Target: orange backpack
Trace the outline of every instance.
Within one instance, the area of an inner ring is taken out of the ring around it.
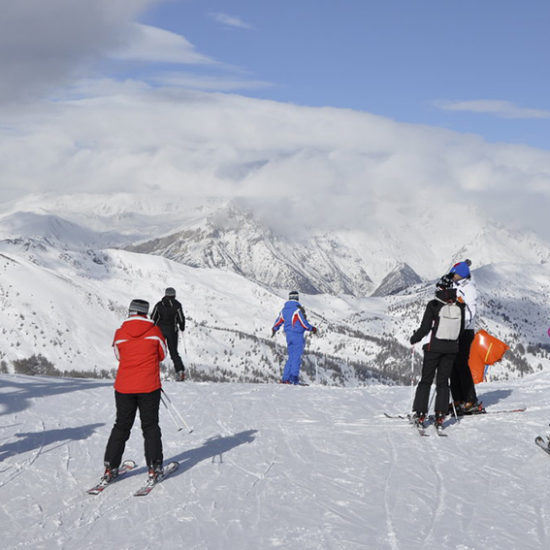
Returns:
[[[486,370],[486,365],[491,365],[501,360],[504,354],[509,348],[506,344],[488,333],[484,330],[479,330],[475,336],[470,349],[469,360],[469,365],[475,385],[485,380]]]

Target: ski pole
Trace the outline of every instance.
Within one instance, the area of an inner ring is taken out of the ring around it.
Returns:
[[[170,408],[168,406],[163,396],[161,394],[161,400],[163,404],[166,408],[170,416],[174,422],[179,432],[180,431],[184,428],[178,423],[178,422]]]
[[[186,428],[188,431],[190,434],[193,430],[186,422],[182,416],[176,408],[169,397],[165,391],[161,387],[161,392],[163,393],[166,398],[173,411]]]
[[[414,345],[412,345],[411,348],[411,394],[410,398],[411,406],[410,408],[412,412],[414,401],[414,371]]]
[[[187,346],[186,348],[185,337],[185,333],[183,330],[181,333],[181,340],[183,344],[183,346],[185,359],[186,363],[188,359]],[[191,380],[190,370],[189,368],[188,375],[188,380],[192,381]]]
[[[454,415],[455,418],[458,423],[460,421],[458,417],[454,401],[453,399],[451,402]]]

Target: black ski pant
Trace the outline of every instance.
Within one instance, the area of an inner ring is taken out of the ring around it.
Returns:
[[[477,397],[475,387],[468,362],[469,358],[470,350],[475,334],[474,330],[464,330],[459,338],[459,350],[455,360],[451,375],[451,393],[454,401],[459,402],[477,402]]]
[[[424,351],[423,365],[422,370],[421,379],[417,387],[413,407],[413,411],[419,414],[428,414],[429,397],[431,386],[435,375],[436,379],[436,390],[435,411],[447,414],[449,406],[449,380],[456,354],[457,353],[441,353],[429,351]]]
[[[150,466],[156,463],[162,463],[163,457],[161,434],[159,423],[159,409],[161,390],[159,389],[149,393],[126,394],[115,391],[116,413],[116,420],[111,432],[105,451],[104,461],[114,468],[120,465],[126,442],[129,438],[136,414],[139,408],[142,432],[143,433],[146,465]]]
[[[176,372],[184,372],[184,366],[181,358],[178,352],[178,334],[177,330],[172,327],[166,327],[159,325],[164,336],[167,344],[168,350]]]

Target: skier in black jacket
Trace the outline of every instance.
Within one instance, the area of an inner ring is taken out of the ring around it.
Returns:
[[[178,352],[178,328],[183,332],[185,329],[185,316],[184,316],[181,303],[176,298],[176,292],[174,288],[170,287],[165,289],[165,296],[155,306],[150,317],[161,330],[165,338],[171,358],[175,368],[177,381],[183,381],[185,377],[184,373],[185,369],[181,358]]]
[[[443,277],[437,284],[435,298],[428,303],[420,326],[410,339],[412,345],[419,342],[431,332],[430,341],[423,346],[424,354],[421,379],[417,388],[413,405],[414,418],[416,425],[423,425],[428,410],[429,395],[434,376],[436,376],[436,386],[435,419],[436,425],[441,425],[448,410],[449,396],[449,380],[458,349],[459,337],[464,328],[464,305],[456,301],[456,289],[452,287],[452,281],[450,277]]]

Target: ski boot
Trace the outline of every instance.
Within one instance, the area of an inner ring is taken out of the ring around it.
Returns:
[[[411,417],[411,423],[418,428],[425,428],[425,424],[424,423],[426,419],[426,415],[424,413],[420,413],[414,412]]]
[[[183,382],[185,379],[185,375],[183,370],[179,371],[177,371],[175,376],[175,380],[179,382]]]
[[[102,482],[109,483],[118,477],[119,471],[118,467],[114,468],[111,468],[109,463],[105,461],[105,471],[103,476],[101,479]]]
[[[445,418],[445,414],[444,413],[440,411],[436,411],[435,414],[434,424],[437,430],[438,429],[442,429]]]
[[[157,481],[159,477],[161,477],[162,476],[164,472],[163,468],[162,463],[156,461],[153,465],[149,466],[148,473],[148,477],[149,481]]]
[[[474,402],[468,402],[464,403],[463,408],[463,414],[466,415],[482,414],[486,412],[481,402],[476,401]]]

